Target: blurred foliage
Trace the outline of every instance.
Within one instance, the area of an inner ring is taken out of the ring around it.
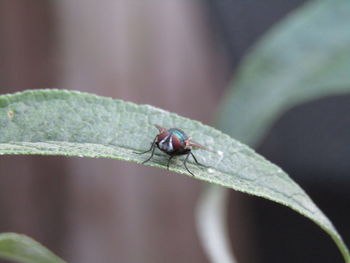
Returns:
[[[285,112],[296,105],[328,95],[345,93],[350,91],[350,6],[350,2],[346,0],[318,0],[309,2],[287,17],[262,38],[241,64],[235,76],[231,87],[220,110],[217,123],[220,129],[241,141],[251,146],[255,146],[259,143],[273,123]]]
[[[0,236],[0,257],[6,259],[12,260],[17,262],[26,263],[66,263],[40,244],[32,239],[24,235],[20,235],[15,233],[2,233]]]
[[[217,127],[233,137],[253,147],[257,146],[276,120],[291,108],[303,103],[329,95],[343,94],[350,91],[350,2],[346,0],[331,1],[327,0],[317,0],[308,2],[296,11],[292,13],[279,23],[263,37],[249,53],[241,64],[233,79],[231,87],[218,114]],[[344,244],[336,240],[346,262],[350,262],[348,251]]]

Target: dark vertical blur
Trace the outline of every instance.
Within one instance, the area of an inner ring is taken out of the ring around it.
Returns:
[[[9,156],[0,156],[0,209],[1,213],[0,220],[0,232],[15,232],[27,234],[52,249],[57,253],[64,255],[63,242],[65,228],[66,178],[66,164],[64,158]],[[53,45],[55,30],[52,11],[51,1],[37,0],[39,1],[1,0],[0,5],[0,94],[14,92],[26,89],[50,88],[55,86],[56,72],[56,66],[53,62]]]
[[[1,75],[0,82],[1,93],[17,91],[27,89],[49,88],[55,86],[55,66],[53,62],[53,55],[52,51],[55,31],[54,23],[52,15],[52,6],[50,1],[40,0],[33,2],[18,0],[2,0],[0,3],[0,59],[0,63]]]

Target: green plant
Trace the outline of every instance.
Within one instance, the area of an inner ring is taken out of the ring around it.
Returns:
[[[290,179],[281,169],[268,161],[243,144],[215,129],[189,119],[146,105],[139,105],[85,93],[60,90],[36,90],[0,96],[0,154],[25,154],[58,155],[101,158],[110,158],[140,163],[144,160],[144,156],[134,155],[133,151],[146,149],[157,131],[153,125],[158,124],[165,127],[175,126],[191,132],[191,135],[203,144],[217,150],[217,154],[201,151],[198,160],[211,168],[200,167],[192,163],[187,164],[197,179],[269,199],[287,206],[312,220],[331,236],[339,248],[346,262],[350,262],[349,252],[337,231],[328,219],[297,184]],[[269,34],[263,40],[244,62],[235,79],[233,92],[224,105],[218,123],[223,130],[253,147],[259,141],[272,124],[283,112],[300,103],[325,95],[350,91],[350,82],[348,72],[350,65],[350,58],[343,55],[349,52],[350,33],[344,28],[350,24],[349,18],[350,4],[345,0],[330,1],[318,0],[311,2],[297,13],[289,17]],[[0,256],[22,262],[64,262],[34,241],[24,236],[15,234],[2,234],[0,241]],[[166,162],[162,156],[157,154],[147,165],[166,168]],[[188,175],[180,160],[170,167],[172,171]],[[314,32],[322,31],[322,34],[310,35],[309,27]],[[232,122],[226,119],[233,114],[237,114]],[[304,48],[312,45],[313,52]]]

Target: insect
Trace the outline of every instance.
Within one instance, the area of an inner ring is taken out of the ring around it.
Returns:
[[[167,163],[167,169],[169,169],[169,165],[171,160],[174,156],[186,155],[183,163],[187,171],[193,176],[195,175],[188,169],[186,164],[190,155],[192,156],[195,161],[198,165],[203,165],[198,162],[196,158],[192,152],[193,149],[200,148],[209,151],[213,152],[213,151],[193,141],[191,141],[191,137],[189,137],[181,130],[177,128],[165,128],[158,125],[154,126],[159,130],[159,134],[155,138],[152,143],[150,149],[144,152],[135,152],[138,154],[142,154],[146,153],[151,152],[151,156],[142,163],[148,162],[153,157],[154,153],[156,147],[170,156]]]

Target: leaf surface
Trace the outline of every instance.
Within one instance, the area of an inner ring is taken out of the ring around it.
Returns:
[[[298,185],[293,181],[278,167],[268,161],[248,147],[217,130],[203,124],[148,105],[138,105],[131,103],[98,96],[92,94],[59,90],[35,90],[9,95],[0,96],[0,154],[27,154],[58,155],[103,158],[110,158],[141,163],[149,156],[135,154],[134,151],[143,151],[148,149],[158,130],[153,126],[157,124],[164,127],[176,127],[182,129],[197,142],[218,152],[216,153],[200,150],[195,152],[199,162],[209,167],[198,166],[191,160],[188,165],[191,171],[195,174],[195,178],[275,201],[291,208],[311,219],[332,236],[345,256],[348,252],[339,235],[329,220]],[[155,156],[147,165],[165,168],[168,157],[157,151]],[[169,168],[179,173],[188,174],[183,165],[183,159],[179,156]]]

